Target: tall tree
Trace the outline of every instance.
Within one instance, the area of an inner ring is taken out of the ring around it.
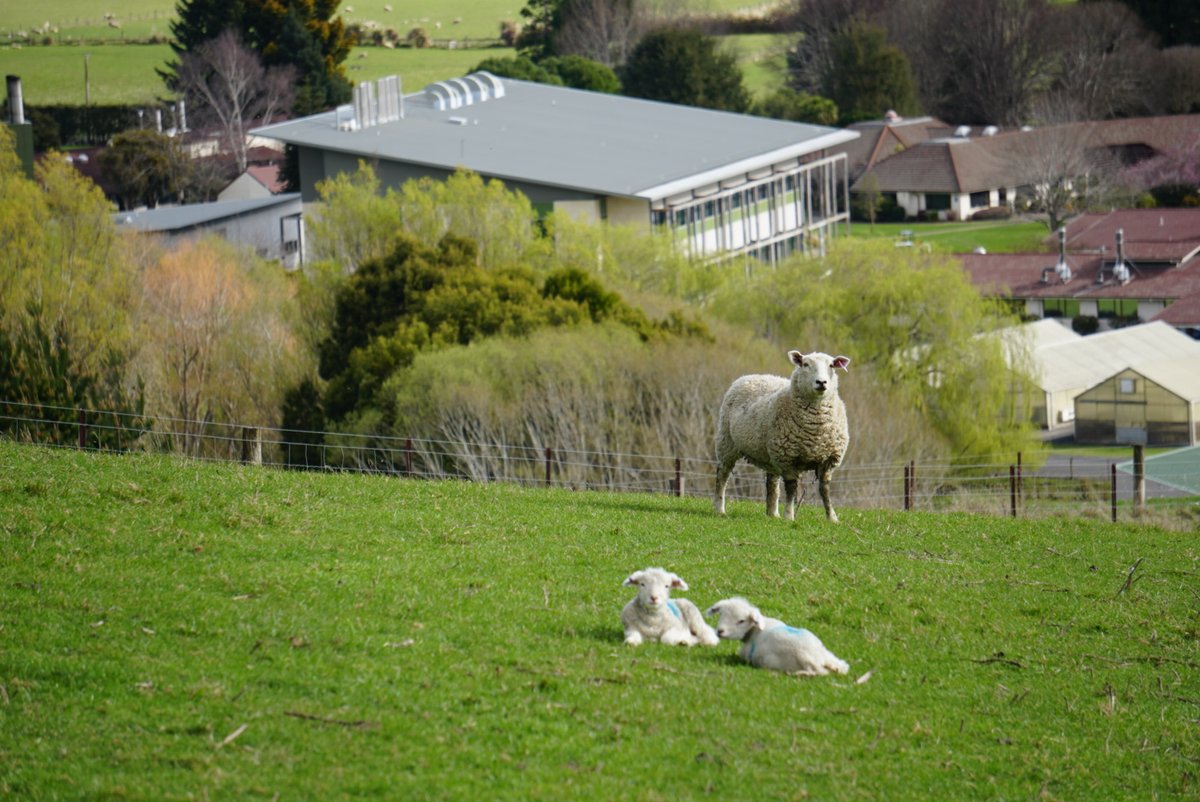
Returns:
[[[824,93],[838,106],[840,123],[845,125],[862,120],[880,118],[890,109],[906,116],[920,111],[910,66],[905,56],[897,47],[888,45],[886,31],[855,17],[831,41],[833,70],[829,73]]]
[[[123,209],[132,209],[139,206],[155,207],[161,202],[186,199],[192,163],[177,139],[150,129],[134,129],[117,135],[100,157],[101,167]]]
[[[566,0],[528,0],[525,6],[521,9],[520,14],[524,22],[516,39],[516,48],[519,55],[524,56],[536,62],[555,54],[555,35],[561,25],[562,13]]]
[[[194,51],[182,55],[178,71],[178,89],[190,100],[199,120],[213,124],[220,130],[224,148],[234,156],[239,174],[245,171],[247,164],[247,131],[255,125],[268,125],[277,114],[290,110],[294,97],[294,85],[297,71],[294,65],[277,66],[265,69],[257,55],[240,41],[238,32],[228,27],[216,37],[200,44]]]
[[[750,95],[744,85],[743,76],[735,55],[720,51],[714,38],[694,29],[664,29],[647,35],[639,42],[621,72],[624,94],[628,96],[726,111],[743,112],[750,107]]]
[[[565,0],[561,13],[560,26],[555,35],[555,51],[562,55],[579,55],[611,67],[617,67],[625,63],[649,23],[649,15],[638,0]]]
[[[1200,45],[1200,6],[1192,0],[1120,0],[1137,14],[1148,28],[1159,36],[1163,47],[1171,47],[1181,45]]]
[[[341,0],[180,0],[176,7],[177,20],[172,24],[173,49],[180,60],[184,53],[194,52],[205,42],[215,38],[228,28],[235,29],[244,43],[260,55],[266,67],[292,65],[298,71],[295,112],[306,115],[348,100],[352,90],[344,70],[344,63],[349,54],[351,41],[341,18],[335,15]],[[170,90],[178,90],[180,61],[171,61],[161,73]]]

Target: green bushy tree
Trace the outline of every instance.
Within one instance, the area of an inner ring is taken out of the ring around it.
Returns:
[[[726,111],[743,112],[750,107],[750,95],[744,85],[743,75],[735,55],[718,50],[716,39],[697,30],[687,29],[665,29],[646,35],[634,49],[620,73],[624,94],[631,97]]]

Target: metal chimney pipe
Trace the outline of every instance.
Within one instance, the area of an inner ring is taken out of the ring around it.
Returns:
[[[9,105],[10,119],[13,125],[21,125],[25,123],[21,80],[19,76],[13,75],[6,76]]]
[[[186,104],[185,100],[181,99],[178,104],[179,112],[179,128],[181,134],[187,132]]]
[[[1123,264],[1125,260],[1124,257],[1124,238],[1123,229],[1117,229],[1116,232],[1117,254],[1117,264]]]
[[[156,109],[155,111],[156,129],[158,133],[162,133],[162,109]]]

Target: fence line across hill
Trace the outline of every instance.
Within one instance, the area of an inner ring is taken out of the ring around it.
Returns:
[[[536,442],[519,444],[299,430],[33,404],[0,400],[0,435],[20,442],[107,452],[169,453],[195,459],[292,469],[366,473],[412,479],[448,479],[615,492],[665,493],[677,496],[712,497],[715,462],[706,457],[589,450]],[[1133,447],[1127,460],[1074,457],[1055,458],[1035,472],[1026,468],[1019,453],[1010,460],[963,465],[931,460],[862,465],[850,459],[833,474],[832,491],[834,507],[973,512],[1014,517],[1081,516],[1117,521],[1141,518],[1148,509],[1182,518],[1200,516],[1200,449],[1195,460],[1177,463],[1174,475],[1147,475],[1140,447]],[[734,472],[726,493],[731,500],[764,502],[766,488],[762,472],[742,463]],[[812,472],[801,477],[801,504],[821,506]]]

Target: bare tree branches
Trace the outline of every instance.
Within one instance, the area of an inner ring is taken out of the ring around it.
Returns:
[[[242,43],[233,29],[228,29],[216,38],[204,43],[196,51],[182,55],[178,75],[179,88],[191,102],[200,119],[219,128],[224,149],[234,155],[239,173],[247,168],[247,131],[256,125],[268,124],[275,116],[290,110],[294,98],[295,68],[291,66],[264,68],[258,56]]]

